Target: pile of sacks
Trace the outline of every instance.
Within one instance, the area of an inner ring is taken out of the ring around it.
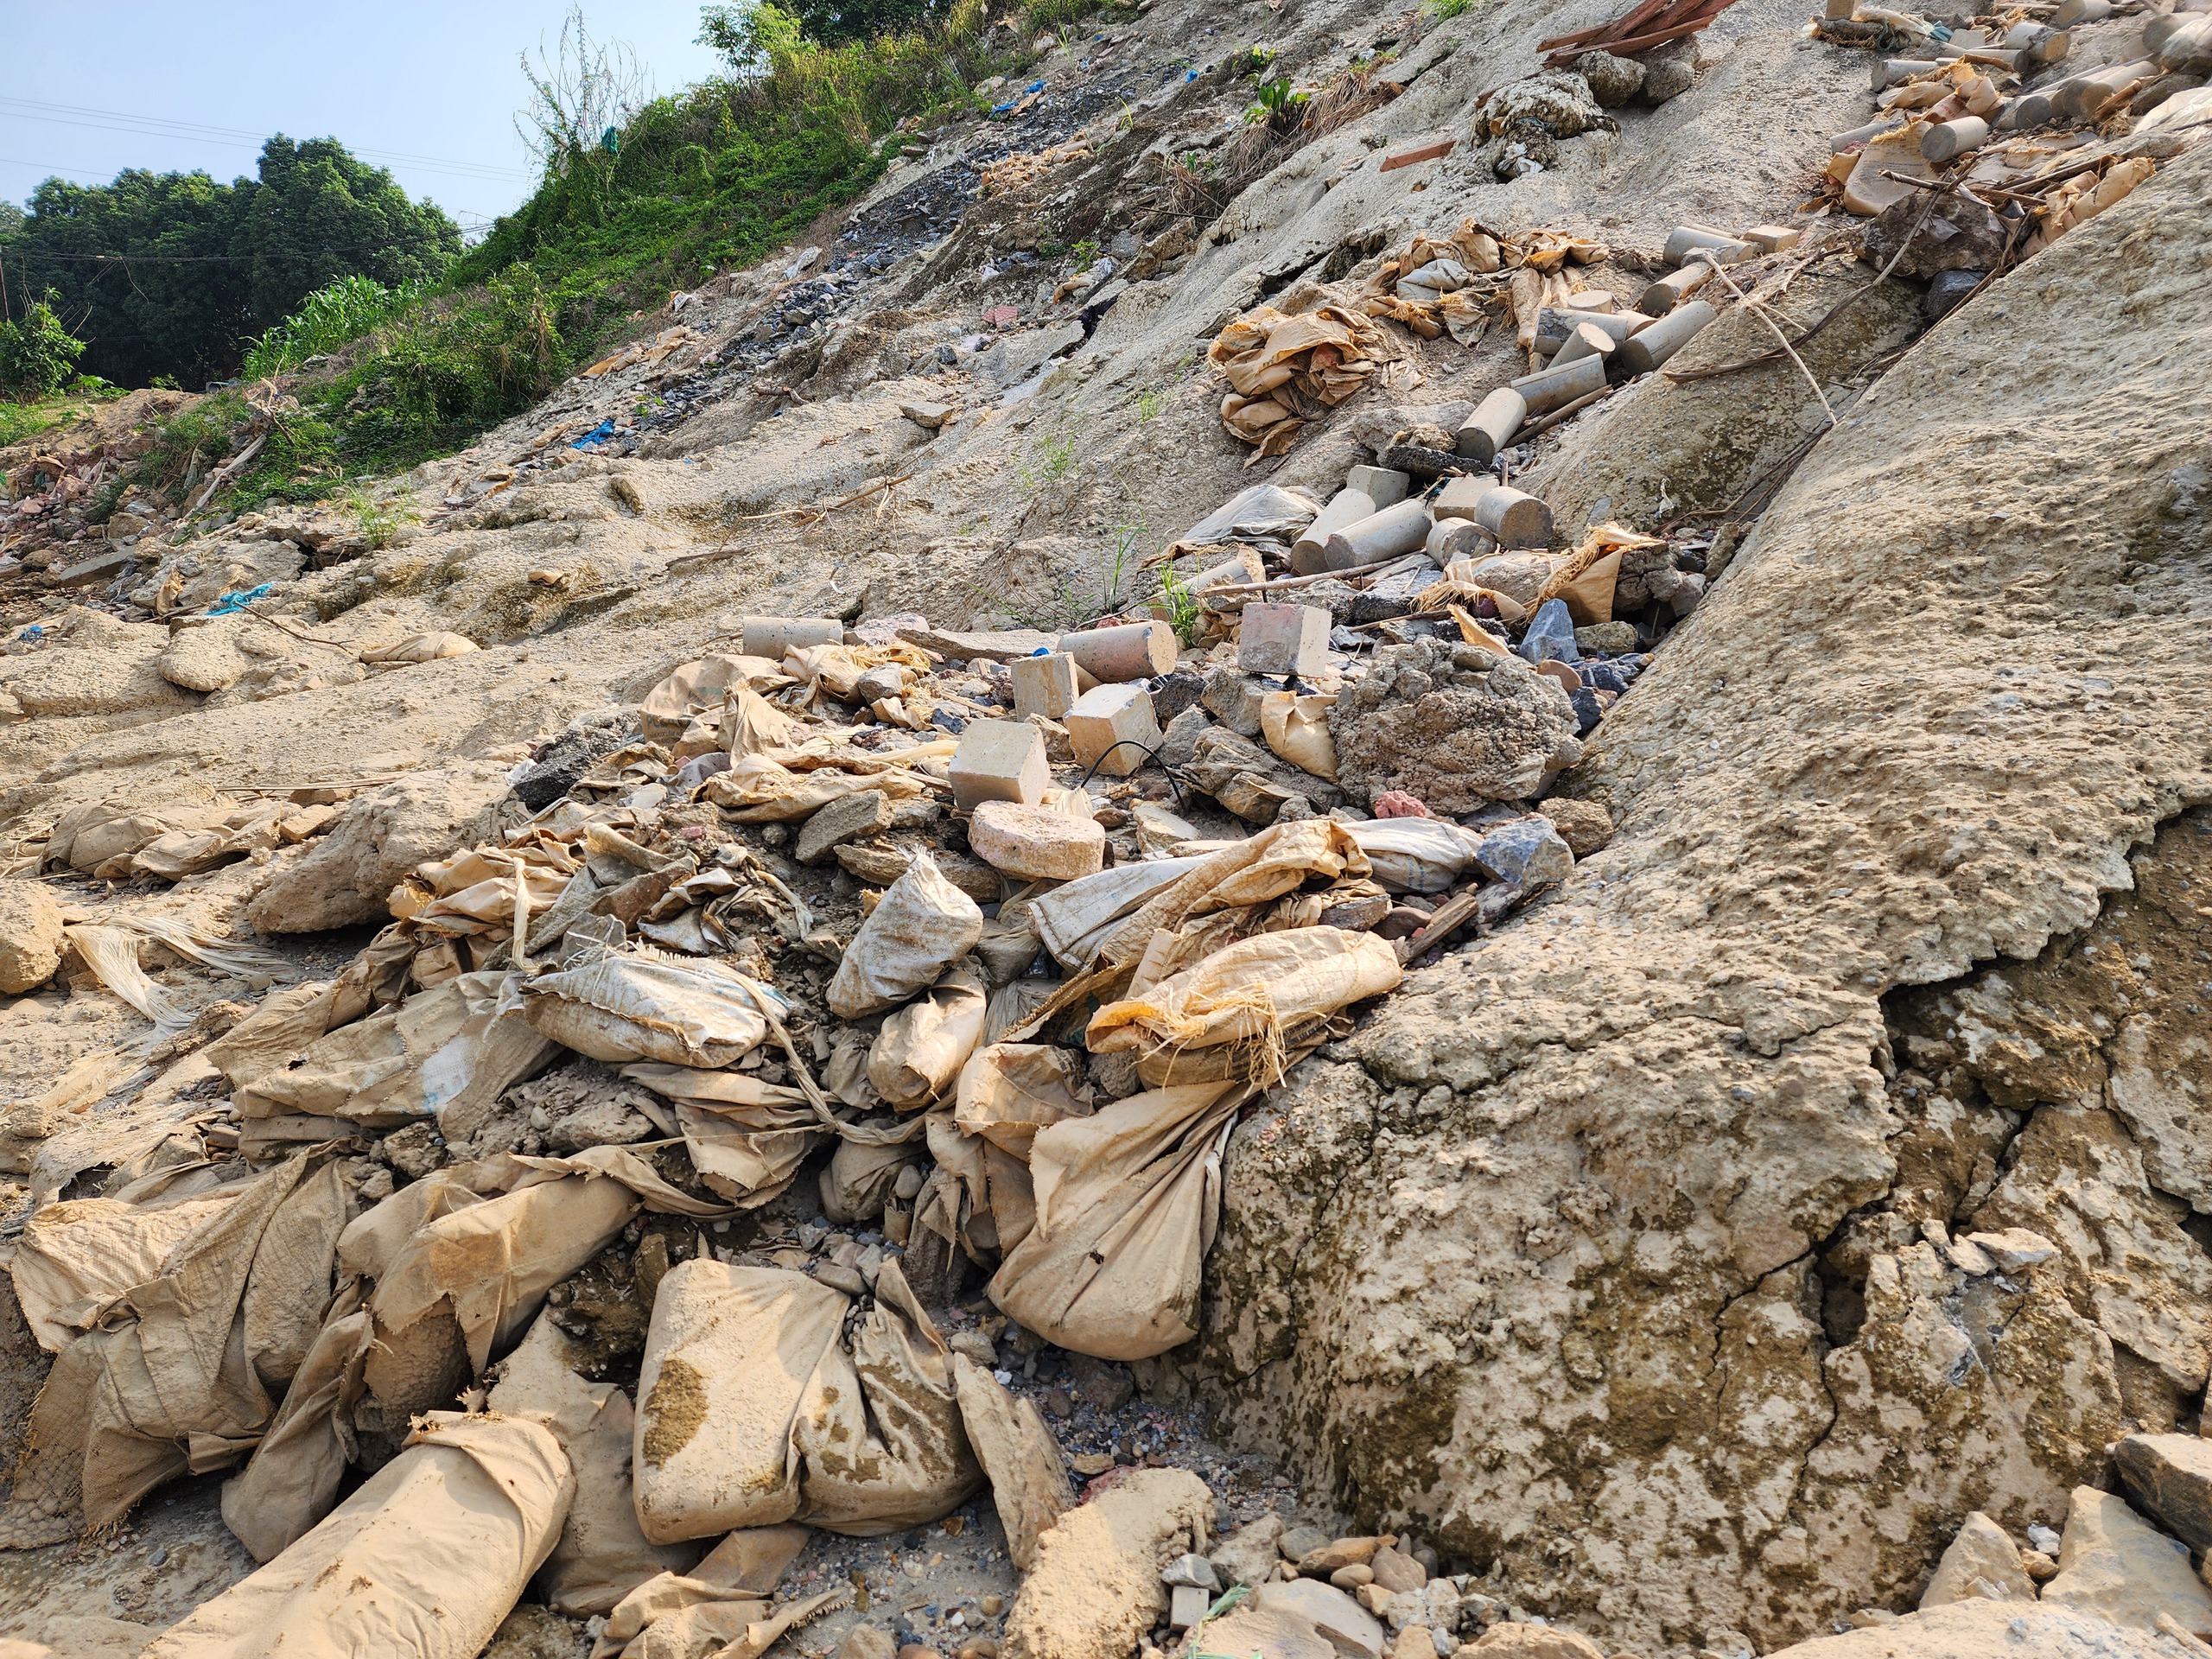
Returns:
[[[1194,1335],[1227,1139],[1243,1107],[1400,981],[1412,956],[1539,893],[1596,841],[1586,807],[1525,804],[1580,753],[1565,685],[1512,652],[1417,638],[1363,664],[1332,646],[1326,611],[1252,602],[1213,613],[1214,646],[1185,649],[1164,620],[1113,619],[1065,636],[948,632],[900,617],[849,632],[832,619],[747,619],[734,651],[682,664],[647,697],[630,730],[572,733],[509,775],[497,811],[420,782],[459,842],[437,850],[387,797],[258,809],[254,833],[279,848],[303,811],[328,838],[276,851],[250,915],[276,929],[293,896],[327,919],[334,861],[353,885],[378,880],[377,851],[410,850],[378,907],[386,924],[335,977],[275,987],[211,1022],[143,975],[133,935],[73,940],[189,1046],[197,1088],[89,1193],[76,1160],[33,1151],[34,1206],[10,1268],[28,1324],[54,1361],[0,1533],[23,1547],[116,1523],[165,1481],[226,1469],[225,1518],[265,1567],[163,1637],[163,1654],[216,1653],[246,1629],[342,1651],[363,1621],[447,1610],[427,1652],[471,1655],[531,1580],[556,1609],[606,1617],[601,1652],[751,1655],[819,1606],[768,1600],[795,1526],[868,1535],[920,1525],[990,1487],[1016,1563],[1027,1565],[1071,1497],[1059,1449],[1035,1408],[946,1338],[931,1316],[972,1273],[1024,1333],[1108,1361],[1159,1357]],[[637,1238],[634,1281],[647,1322],[635,1395],[588,1375],[567,1289],[612,1246]],[[232,854],[230,818],[116,827],[105,807],[57,823],[48,856],[92,870],[181,867]],[[717,1242],[718,1230],[780,1198],[882,1241],[836,1259],[772,1262]],[[620,1083],[616,1108],[543,1120],[541,1074],[591,1065]],[[1294,539],[1312,514],[1230,504],[1222,535]],[[227,944],[154,934],[268,986],[283,976]],[[1415,730],[1451,723],[1440,775],[1414,776]],[[337,1594],[328,1569],[340,1558],[374,1595]],[[1442,582],[1463,615],[1480,585]]]

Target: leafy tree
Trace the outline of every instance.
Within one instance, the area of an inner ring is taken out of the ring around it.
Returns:
[[[948,0],[755,0],[748,4],[710,4],[702,9],[701,42],[721,53],[741,73],[764,67],[768,56],[761,35],[782,20],[760,16],[763,12],[777,12],[796,24],[799,33],[817,42],[834,45],[915,29],[943,19],[951,9]]]
[[[203,173],[160,175],[126,169],[111,185],[87,187],[50,177],[32,195],[29,214],[11,235],[0,231],[0,252],[12,293],[52,289],[58,314],[87,341],[86,368],[119,383],[140,386],[163,374],[190,386],[234,374],[249,342],[289,315],[308,293],[356,272],[390,286],[439,276],[461,249],[459,229],[431,202],[411,203],[386,170],[364,165],[333,138],[296,142],[279,135],[264,144],[256,177],[221,185]]]
[[[54,311],[50,295],[30,304],[22,321],[0,322],[0,391],[28,400],[57,391],[72,378],[77,359],[86,350],[85,343],[71,336]]]

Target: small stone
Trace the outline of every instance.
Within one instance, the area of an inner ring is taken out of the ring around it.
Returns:
[[[1615,620],[1602,624],[1573,629],[1573,638],[1580,652],[1612,655],[1630,653],[1637,650],[1638,639],[1635,625],[1625,620]]]
[[[1173,1560],[1161,1573],[1161,1582],[1170,1586],[1194,1586],[1202,1590],[1217,1592],[1221,1586],[1214,1568],[1206,1557],[1194,1553],[1186,1553]]]
[[[2030,1580],[2035,1584],[2041,1585],[2054,1577],[2058,1570],[2056,1560],[2050,1554],[2038,1549],[2022,1549],[2019,1553],[2020,1565]]]
[[[2020,1227],[1993,1232],[1980,1232],[1967,1235],[1962,1242],[1978,1249],[1999,1272],[2018,1273],[2056,1255],[2056,1246],[2042,1236]]]
[[[1376,1549],[1370,1563],[1376,1583],[1394,1592],[1419,1592],[1425,1587],[1428,1575],[1411,1556],[1389,1545]]]
[[[1532,664],[1554,659],[1572,664],[1581,660],[1570,615],[1565,601],[1555,598],[1546,601],[1537,607],[1521,644],[1516,649],[1518,655]]]
[[[892,823],[892,804],[883,791],[868,789],[840,798],[818,809],[799,829],[792,855],[800,863],[810,866],[829,862],[838,846],[883,833]]]
[[[1370,1581],[1358,1586],[1352,1592],[1358,1605],[1377,1618],[1386,1617],[1395,1593],[1378,1582]]]
[[[1536,810],[1554,824],[1575,859],[1579,861],[1602,849],[1610,841],[1614,827],[1607,810],[1594,802],[1554,797],[1539,803]]]
[[[1562,880],[1573,866],[1572,849],[1548,819],[1539,817],[1513,821],[1491,831],[1482,841],[1475,855],[1478,865],[1494,879],[1525,885]]]
[[[1341,1567],[1358,1563],[1371,1564],[1377,1549],[1394,1541],[1388,1535],[1374,1537],[1358,1536],[1333,1539],[1300,1556],[1297,1565],[1301,1574],[1324,1577]]]
[[[1295,1562],[1312,1552],[1324,1548],[1330,1541],[1327,1534],[1316,1527],[1300,1525],[1278,1531],[1277,1544],[1283,1559]]]
[[[866,1294],[869,1287],[857,1269],[825,1262],[817,1265],[814,1274],[818,1281],[855,1297]]]
[[[987,1618],[997,1618],[1004,1610],[1006,1599],[997,1594],[986,1594],[979,1599],[978,1606],[981,1612]]]
[[[1115,1460],[1110,1455],[1101,1453],[1084,1453],[1072,1456],[1070,1459],[1071,1465],[1077,1474],[1089,1478],[1102,1474],[1115,1466]]]
[[[1247,673],[1316,677],[1325,669],[1332,616],[1326,609],[1295,604],[1253,603],[1244,607],[1239,626],[1237,666]]]
[[[1337,1570],[1329,1576],[1329,1582],[1336,1587],[1356,1595],[1360,1588],[1371,1583],[1375,1578],[1374,1569],[1365,1563],[1355,1563]]]
[[[1513,1622],[1496,1624],[1468,1649],[1484,1659],[1605,1659],[1604,1649],[1580,1634],[1554,1626]]]
[[[996,1350],[991,1339],[978,1330],[969,1329],[956,1332],[949,1339],[949,1345],[954,1352],[963,1354],[987,1369],[996,1369],[998,1363]]]
[[[1254,1592],[1253,1605],[1263,1611],[1288,1613],[1307,1619],[1338,1650],[1344,1659],[1381,1659],[1386,1637],[1382,1626],[1351,1597],[1316,1579],[1303,1577],[1260,1585]]]
[[[2031,1548],[2056,1557],[2062,1547],[2062,1536],[2058,1531],[2038,1524],[2030,1524],[2024,1530]]]
[[[1104,828],[1093,819],[1078,817],[1056,809],[993,801],[977,806],[969,825],[969,845],[976,855],[995,868],[1025,880],[1068,880],[1098,873],[1103,868],[1106,838]]]
[[[866,671],[856,679],[850,701],[868,707],[893,698],[903,697],[912,683],[914,672],[902,664],[887,664]]]
[[[1194,668],[1179,667],[1157,679],[1151,688],[1156,717],[1171,722],[1198,702],[1205,684],[1205,677]]]
[[[1270,688],[1229,664],[1218,664],[1209,670],[1201,699],[1205,708],[1237,735],[1248,738],[1258,737],[1262,728],[1261,704]]]
[[[899,404],[899,411],[902,416],[932,432],[941,429],[954,412],[950,406],[941,403],[916,401]]]
[[[34,881],[11,880],[0,882],[0,990],[10,995],[21,995],[49,981],[59,968],[63,950],[64,918],[59,904],[44,887]]]
[[[1585,53],[1574,61],[1573,68],[1588,84],[1592,95],[1602,108],[1617,108],[1627,105],[1642,88],[1645,76],[1644,64],[1633,58],[1617,57],[1607,52],[1600,50]]]
[[[1285,1522],[1281,1516],[1271,1513],[1263,1515],[1225,1537],[1209,1553],[1209,1560],[1224,1583],[1255,1585],[1268,1579],[1281,1558],[1276,1541],[1285,1535]]]
[[[878,1626],[863,1624],[855,1625],[844,1635],[835,1651],[835,1659],[895,1659],[899,1646],[889,1632]]]
[[[1109,1414],[1118,1411],[1130,1400],[1135,1386],[1126,1367],[1084,1355],[1071,1354],[1068,1357],[1069,1370],[1077,1395],[1086,1403],[1102,1412]]]
[[[1922,1611],[1974,1597],[1996,1601],[2033,1601],[2036,1598],[2035,1587],[2021,1567],[2018,1548],[2003,1530],[1984,1513],[1970,1512],[1942,1557],[1917,1605]]]
[[[917,1643],[906,1643],[897,1649],[896,1659],[942,1659],[937,1649]]]
[[[997,1659],[1000,1643],[988,1636],[977,1636],[963,1643],[957,1651],[957,1659]]]

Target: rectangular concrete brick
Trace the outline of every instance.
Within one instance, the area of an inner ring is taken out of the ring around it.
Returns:
[[[1261,603],[1244,606],[1240,624],[1237,663],[1244,672],[1314,677],[1325,668],[1327,640],[1332,625],[1332,614],[1324,608],[1285,603]]]
[[[1126,776],[1145,764],[1163,739],[1150,694],[1141,687],[1127,683],[1103,684],[1079,698],[1064,718],[1077,764],[1111,776]]]
[[[1067,653],[1057,652],[1016,658],[1007,663],[1016,715],[1023,721],[1036,714],[1058,721],[1080,696],[1076,660]]]
[[[1367,495],[1376,512],[1405,499],[1410,487],[1410,475],[1402,471],[1358,463],[1348,469],[1344,488]]]
[[[1007,801],[1027,805],[1038,804],[1052,781],[1042,737],[1036,728],[1024,722],[979,720],[969,722],[962,734],[949,770],[956,809],[968,812],[986,801]]]

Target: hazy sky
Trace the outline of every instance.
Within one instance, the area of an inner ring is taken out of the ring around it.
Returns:
[[[528,96],[517,54],[556,42],[566,0],[378,0],[378,3],[183,3],[165,0],[83,3],[52,1],[4,8],[7,73],[0,79],[0,199],[20,203],[49,175],[101,183],[125,167],[207,172],[222,181],[252,174],[261,138],[278,130],[296,138],[335,136],[365,160],[388,167],[412,197],[429,196],[467,228],[511,209],[527,195],[536,175],[512,120]],[[718,60],[694,41],[701,8],[696,0],[585,0],[586,18],[595,33],[631,43],[658,92],[672,91],[710,73]]]

